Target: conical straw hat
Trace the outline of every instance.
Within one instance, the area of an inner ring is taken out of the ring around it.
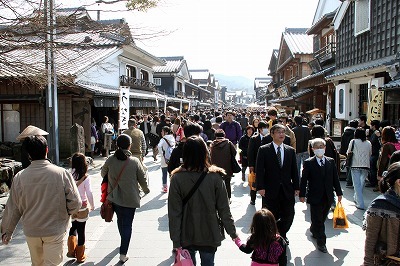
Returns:
[[[48,135],[49,133],[37,127],[30,125],[27,127],[26,127],[16,139],[19,140],[21,140],[27,137],[32,136],[40,135],[45,136],[43,135]]]

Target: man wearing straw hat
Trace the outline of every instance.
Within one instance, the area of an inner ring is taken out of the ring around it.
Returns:
[[[49,133],[35,126],[31,125],[29,125],[24,129],[16,139],[21,142],[23,142],[25,138],[32,136],[45,136],[49,134]],[[30,162],[28,151],[27,153],[26,148],[23,143],[22,148],[21,157],[21,161],[23,169],[27,168],[30,165],[31,161]]]

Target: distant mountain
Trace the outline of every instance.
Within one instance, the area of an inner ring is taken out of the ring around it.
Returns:
[[[229,91],[241,91],[243,90],[248,92],[249,93],[254,93],[254,80],[241,76],[231,76],[220,74],[215,74],[215,76],[221,86],[226,86]]]

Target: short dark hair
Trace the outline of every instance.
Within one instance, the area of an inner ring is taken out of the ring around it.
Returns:
[[[303,124],[303,117],[299,115],[298,115],[294,117],[294,120],[297,126],[298,125],[299,126]]]
[[[270,116],[277,116],[277,114],[278,114],[276,109],[274,108],[270,109],[269,109],[267,113],[269,117]]]
[[[378,120],[372,120],[370,124],[372,125],[370,126],[373,126],[378,129],[380,126],[380,121]]]
[[[218,123],[222,123],[223,119],[221,116],[217,116],[215,120],[217,124]]]
[[[168,126],[164,126],[163,128],[162,126],[162,131],[163,131],[167,134],[172,134],[172,131],[170,127]]]
[[[37,135],[39,136],[29,136],[24,139],[22,146],[25,147],[25,148],[29,155],[32,161],[37,160],[41,160],[46,158],[48,144],[47,146],[47,140],[42,136]]]
[[[325,131],[323,127],[319,125],[315,125],[315,127],[314,125],[311,131],[311,136],[314,138],[323,138],[324,140],[325,135]]]
[[[128,127],[131,127],[136,126],[136,120],[132,118],[128,120]]]
[[[354,138],[356,139],[360,139],[364,142],[366,139],[366,133],[364,128],[360,127],[356,128],[356,129],[354,133]]]
[[[324,120],[322,119],[316,119],[315,122],[316,126],[317,125],[323,126],[324,124]]]
[[[368,121],[367,120],[367,116],[366,115],[362,115],[359,117],[359,121],[360,120],[364,122]]]
[[[352,120],[349,122],[349,126],[355,128],[359,127],[358,126],[358,121],[356,120]]]
[[[260,121],[258,125],[258,129],[264,128],[268,128],[269,125],[265,122],[264,121]]]
[[[201,132],[201,127],[197,124],[191,123],[187,123],[187,125],[183,127],[184,131],[184,134],[186,138],[188,138],[195,135],[199,135]]]

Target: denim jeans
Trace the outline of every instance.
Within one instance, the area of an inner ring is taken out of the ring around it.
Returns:
[[[167,185],[168,169],[168,167],[161,167],[162,173],[162,181],[163,185]]]
[[[211,252],[199,251],[201,262],[201,266],[214,266],[214,264],[215,252]],[[188,248],[188,250],[190,254],[194,264],[196,266],[196,250]]]
[[[301,166],[304,162],[305,160],[309,158],[309,155],[307,151],[305,152],[297,153],[296,156],[297,168],[299,176],[300,179],[301,176]]]
[[[365,180],[368,174],[368,170],[366,169],[362,169],[352,168],[351,171],[354,189],[354,201],[356,202],[356,206],[361,209],[365,209],[365,207],[363,197],[363,190],[365,182]]]
[[[127,254],[129,246],[132,233],[132,225],[135,213],[136,208],[123,207],[116,204],[113,204],[114,209],[117,216],[117,224],[121,239],[120,250],[119,254],[125,255]]]

